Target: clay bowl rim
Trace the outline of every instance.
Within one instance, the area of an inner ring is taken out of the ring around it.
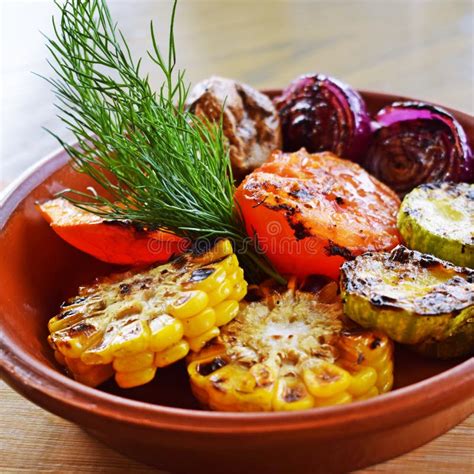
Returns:
[[[78,383],[60,372],[41,363],[25,352],[0,330],[0,375],[16,390],[42,407],[59,413],[63,417],[73,419],[77,411],[96,416],[96,420],[105,419],[143,427],[187,432],[206,433],[250,434],[274,432],[288,432],[318,428],[324,437],[325,430],[336,430],[343,427],[345,435],[383,429],[417,420],[462,401],[471,396],[474,385],[474,359],[470,358],[451,368],[421,381],[369,400],[338,406],[290,412],[245,413],[233,412],[217,412],[171,407],[133,400],[104,392]],[[58,150],[28,169],[2,193],[0,201],[0,233],[21,202],[38,186],[69,161],[64,150]],[[385,101],[414,100],[400,96],[370,91],[360,91],[362,95]],[[467,120],[474,120],[470,114],[445,107],[449,111]],[[267,95],[274,96],[278,90],[268,90]],[[70,408],[74,410],[64,412],[59,408]]]

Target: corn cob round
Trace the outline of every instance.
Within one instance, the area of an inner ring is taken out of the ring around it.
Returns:
[[[234,320],[222,328],[220,336],[199,352],[188,356],[188,371],[193,392],[203,405],[215,410],[228,411],[263,411],[296,410],[347,403],[372,397],[390,390],[393,383],[393,344],[385,335],[377,331],[369,331],[357,328],[343,316],[342,304],[337,292],[337,284],[332,282],[316,292],[310,292],[290,289],[282,292],[276,291],[260,295],[261,301],[242,302],[239,314]]]
[[[186,356],[190,350],[199,351],[208,341],[219,335],[219,326],[227,323],[237,314],[239,301],[245,296],[248,287],[229,240],[222,240],[217,242],[211,250],[199,255],[188,253],[168,264],[157,266],[142,272],[136,271],[113,275],[103,279],[90,286],[80,288],[79,294],[62,305],[60,313],[49,321],[49,341],[55,351],[56,359],[67,368],[76,380],[95,387],[114,375],[118,385],[123,388],[133,387],[147,383],[154,378],[157,368],[166,366]]]

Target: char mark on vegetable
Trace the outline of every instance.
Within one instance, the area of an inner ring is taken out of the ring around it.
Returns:
[[[207,376],[219,369],[227,365],[227,363],[224,359],[220,357],[215,357],[212,361],[205,363],[200,363],[197,368],[198,373],[203,376]]]
[[[326,252],[328,256],[340,256],[346,259],[347,260],[353,260],[354,256],[348,248],[338,245],[329,239],[329,243],[325,248]]]
[[[296,240],[301,240],[308,237],[311,237],[312,234],[309,228],[308,228],[301,222],[293,222],[292,220],[288,220],[290,227],[293,229]]]
[[[284,392],[283,397],[284,401],[288,403],[296,402],[304,397],[304,394],[301,387],[297,386],[298,387],[287,387]]]
[[[130,294],[131,290],[131,288],[130,284],[123,283],[119,285],[120,293],[120,294],[125,295],[126,295]]]
[[[196,282],[204,280],[214,273],[215,269],[213,268],[198,268],[200,269],[196,270],[192,273],[189,281],[192,282]]]
[[[375,306],[379,308],[383,308],[398,309],[401,309],[397,307],[398,300],[394,297],[391,297],[387,295],[375,294],[377,295],[373,295],[370,299],[370,303]]]
[[[81,335],[87,336],[94,333],[97,329],[92,325],[85,323],[80,323],[68,328],[67,332],[68,336],[72,338]]]
[[[102,224],[109,226],[121,227],[127,229],[131,227],[138,233],[146,233],[151,230],[155,230],[157,226],[146,226],[139,222],[128,219],[123,220],[113,219],[104,219]]]

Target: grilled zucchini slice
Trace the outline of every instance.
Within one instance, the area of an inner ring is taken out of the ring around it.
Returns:
[[[49,342],[54,349],[57,360],[68,368],[76,380],[91,386],[98,385],[114,374],[118,385],[124,389],[144,384],[153,379],[157,368],[166,366],[186,356],[190,350],[198,351],[211,339],[219,335],[219,326],[227,323],[236,315],[240,301],[246,294],[247,284],[243,278],[243,272],[228,240],[221,240],[209,251],[200,254],[186,253],[169,264],[157,266],[141,272],[134,271],[110,276],[80,290],[78,295],[63,304],[60,313],[49,321]]]
[[[447,340],[456,334],[458,339],[467,327],[467,322],[474,317],[474,270],[456,266],[432,256],[398,246],[390,253],[367,253],[343,265],[341,271],[341,291],[345,314],[365,328],[373,328],[381,330],[397,342],[408,344],[424,344],[433,343],[456,344],[456,338]]]
[[[400,233],[408,247],[424,253],[431,254],[460,266],[474,268],[474,185],[465,183],[444,183],[432,183],[421,185],[405,196],[400,208],[397,223]]]
[[[413,347],[419,353],[433,358],[446,359],[470,355],[474,355],[474,318],[471,318],[464,324],[452,335],[441,341],[430,339]]]
[[[249,291],[252,301],[243,302],[236,318],[221,329],[221,334],[201,351],[188,357],[188,371],[193,392],[204,406],[221,411],[265,411],[296,410],[347,403],[356,400],[362,400],[390,390],[393,382],[393,343],[380,331],[366,331],[343,317],[342,304],[334,281],[317,290],[306,291],[287,289],[274,289],[268,292],[255,288]]]

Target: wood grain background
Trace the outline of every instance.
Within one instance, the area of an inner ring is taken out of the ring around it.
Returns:
[[[314,71],[333,75],[356,87],[391,92],[433,101],[474,113],[474,28],[473,2],[468,0],[315,1],[281,0],[181,0],[178,12],[177,39],[180,66],[188,70],[188,79],[194,82],[213,74],[236,78],[259,88],[283,86],[299,74]],[[39,31],[50,33],[50,17],[54,12],[53,1],[0,0],[1,26],[1,130],[0,185],[8,183],[30,165],[57,148],[56,142],[41,127],[50,128],[67,139],[71,137],[56,118],[48,85],[31,73],[48,74],[44,43]],[[0,472],[148,472],[153,470],[126,459],[90,438],[74,425],[43,411],[20,397],[0,381]],[[366,470],[407,473],[474,473],[474,416],[449,433],[407,455]],[[165,37],[170,1],[110,1],[112,11],[130,42],[133,52],[141,55],[149,45],[148,20],[155,19],[159,35]],[[153,84],[160,83],[155,70],[148,66]]]

